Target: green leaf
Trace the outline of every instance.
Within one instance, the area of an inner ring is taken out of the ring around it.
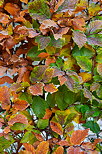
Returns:
[[[34,13],[38,15],[43,15],[47,17],[48,18],[50,18],[50,11],[48,6],[45,0],[35,0],[32,2],[28,3],[28,5],[30,13]]]
[[[49,122],[49,120],[47,119],[39,119],[37,123],[37,127],[40,129],[44,129],[48,126]]]
[[[26,130],[24,129],[28,126],[27,125],[20,123],[16,123],[10,128],[13,130],[22,130],[20,131],[24,130]]]
[[[52,94],[48,93],[46,100],[48,107],[54,107],[55,105],[55,93]]]
[[[98,124],[94,121],[88,121],[84,124],[83,125],[84,127],[89,128],[90,128],[90,129],[93,133],[97,133],[96,134],[100,132],[100,128]]]
[[[72,53],[74,57],[80,56],[84,56],[90,58],[94,55],[94,52],[88,49],[89,48],[82,47],[80,50],[77,45],[73,48]]]
[[[26,143],[34,139],[34,136],[31,131],[27,131],[24,135],[22,139],[21,138],[21,143]]]
[[[91,60],[84,56],[77,56],[76,59],[78,64],[81,68],[82,69],[86,71],[92,71],[92,60]]]
[[[83,115],[88,111],[89,111],[89,107],[86,105],[82,105],[84,106],[81,106],[80,110]]]
[[[68,122],[69,123],[72,122],[77,115],[76,113],[72,113],[70,114],[69,114],[66,120],[65,126]]]
[[[38,118],[42,118],[45,114],[45,111],[47,107],[46,101],[39,96],[35,96],[33,99],[32,108],[35,114]]]
[[[66,121],[68,114],[64,111],[57,110],[55,114],[55,117],[58,123],[62,125],[64,125],[64,124]]]
[[[20,93],[19,98],[19,99],[24,100],[28,102],[30,105],[32,102],[32,95],[31,95],[26,92],[22,92],[24,93]]]
[[[48,36],[38,36],[37,38],[36,36],[35,42],[38,43],[38,50],[44,50],[49,44],[51,40],[52,39]]]
[[[43,51],[38,51],[38,47],[36,46],[33,47],[28,51],[27,56],[34,60],[35,59],[40,59],[36,57]]]
[[[56,40],[52,35],[51,37],[51,41],[49,45],[52,46],[56,47],[57,48],[62,48],[65,42],[65,39],[60,39]]]

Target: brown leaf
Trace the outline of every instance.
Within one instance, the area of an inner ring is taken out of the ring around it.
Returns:
[[[71,137],[70,140],[73,145],[80,145],[81,143],[85,138],[88,134],[89,129],[84,129],[86,130],[77,130],[73,132]]]
[[[4,87],[0,87],[0,99],[1,105],[3,109],[9,109],[10,105],[10,95],[9,88],[5,86]]]
[[[81,154],[80,147],[69,147],[67,153],[68,154]]]
[[[54,12],[56,12],[61,5],[62,5],[65,0],[59,0],[54,9]]]
[[[58,90],[53,83],[49,83],[51,84],[47,84],[44,86],[44,90],[48,92],[53,93],[57,91],[58,91]]]
[[[19,13],[20,9],[17,4],[11,3],[6,3],[5,7],[4,8],[5,10],[13,16],[17,16]]]
[[[73,38],[74,42],[78,45],[79,48],[82,48],[86,42],[87,40],[87,39],[85,34],[79,31],[73,31]]]
[[[10,127],[8,126],[4,128],[3,132],[6,134],[9,134],[7,133],[11,132]]]
[[[42,59],[44,59],[48,57],[49,55],[49,54],[45,52],[41,52],[38,56],[39,57]]]
[[[7,67],[0,66],[0,76],[3,76],[5,73],[7,69]]]
[[[57,143],[57,144],[61,146],[69,146],[71,145],[67,142],[69,141],[63,140],[62,140]]]
[[[28,30],[29,35],[28,36],[29,38],[33,38],[39,35],[41,33],[37,33],[34,29],[30,28]]]
[[[100,20],[96,20],[91,22],[90,21],[89,27],[87,29],[88,32],[90,33],[95,31],[99,29],[102,29],[102,21]]]
[[[88,38],[87,39],[89,43],[90,44],[97,45],[101,47],[102,47],[102,42],[100,38],[90,37]]]
[[[92,94],[88,89],[84,88],[84,97],[85,97],[91,100],[89,101],[92,101]]]
[[[35,151],[34,147],[30,144],[28,143],[23,143],[24,146],[26,150],[32,153],[32,154],[36,154]]]
[[[42,138],[41,134],[38,134],[34,132],[32,132],[37,139],[38,140],[41,142],[44,141],[43,136]]]
[[[52,153],[55,154],[64,154],[64,148],[61,146],[60,146]]]
[[[49,145],[48,141],[42,141],[38,146],[36,150],[36,154],[47,154],[49,150]]]
[[[62,127],[59,123],[52,121],[50,121],[50,126],[53,131],[60,135],[63,135],[63,131]]]
[[[85,30],[84,25],[85,27],[85,20],[82,18],[75,18],[72,20],[73,24],[74,30],[78,30],[83,31]]]
[[[14,106],[12,107],[16,108],[16,109],[21,111],[26,109],[29,105],[25,100],[17,100],[14,104]]]
[[[90,91],[93,91],[91,92],[95,91],[100,88],[100,84],[95,82],[96,83],[92,83],[90,87]]]
[[[37,83],[29,87],[28,89],[32,95],[43,95],[43,89],[44,83],[40,82],[42,83]]]
[[[19,123],[28,124],[28,120],[27,119],[24,115],[20,114],[16,114],[18,115],[11,116],[8,122],[8,124],[12,126],[14,123]]]
[[[28,2],[28,0],[19,0],[22,2],[27,4]]]
[[[54,33],[54,37],[57,41],[59,38],[63,38],[61,37],[68,32],[69,28],[70,27],[64,27],[66,28],[61,28],[55,35]]]
[[[55,57],[47,57],[45,63],[45,65],[50,65],[51,63],[55,63],[56,61]]]
[[[98,63],[97,68],[97,72],[100,73],[98,74],[102,76],[102,63]]]
[[[14,82],[13,79],[12,79],[8,76],[4,76],[0,78],[0,84],[4,84],[6,82],[10,84]]]
[[[21,82],[25,72],[27,71],[27,68],[25,67],[21,67],[21,69],[20,67],[18,71],[19,75],[17,79],[17,82]]]

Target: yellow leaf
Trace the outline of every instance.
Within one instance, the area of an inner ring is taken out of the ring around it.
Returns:
[[[82,72],[78,74],[80,75],[78,76],[80,76],[82,77],[82,81],[85,82],[87,82],[91,80],[92,79],[92,75],[90,73]]]

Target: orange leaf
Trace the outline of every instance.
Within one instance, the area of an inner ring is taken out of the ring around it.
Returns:
[[[49,150],[49,143],[46,141],[42,141],[38,146],[36,150],[36,154],[47,154]]]
[[[35,150],[33,146],[31,144],[27,143],[23,143],[24,146],[26,150],[32,153],[33,154],[35,154]]]
[[[0,87],[0,102],[3,104],[1,104],[3,109],[9,109],[10,105],[10,95],[9,88],[5,86],[4,87]]]
[[[0,78],[0,84],[4,84],[6,82],[10,84],[14,82],[13,79],[12,79],[8,76],[4,76]]]
[[[60,85],[63,85],[67,80],[67,78],[63,76],[58,76],[58,79],[60,83]]]
[[[15,123],[19,123],[28,124],[28,122],[27,118],[23,115],[22,114],[18,114],[18,115],[13,116],[15,117],[10,117],[10,120],[8,122],[9,125],[13,125]]]
[[[71,145],[67,142],[69,141],[63,140],[62,140],[57,143],[57,144],[61,146],[69,146]]]
[[[80,147],[74,147],[76,148],[72,147],[69,147],[67,153],[68,154],[80,154],[81,150],[80,152]]]
[[[58,90],[53,83],[51,83],[46,85],[45,84],[44,89],[45,91],[53,93],[57,91],[58,91]]]
[[[59,38],[63,38],[61,37],[68,32],[69,28],[70,27],[64,27],[66,28],[61,28],[55,35],[54,33],[54,37],[57,41]]]
[[[7,69],[6,67],[0,66],[0,76],[3,76],[5,73]]]
[[[59,146],[54,152],[53,154],[63,154],[64,152],[64,148],[61,146]]]
[[[9,21],[9,16],[5,14],[0,12],[0,23],[7,24]]]
[[[28,2],[28,0],[19,0],[22,2],[27,4]]]
[[[65,0],[59,0],[54,9],[54,12],[56,12],[61,5],[62,5]]]
[[[38,134],[34,132],[32,132],[37,139],[38,140],[41,142],[44,141],[43,136],[42,138],[41,134]]]
[[[14,108],[16,108],[16,109],[21,111],[26,109],[29,105],[25,100],[17,100],[14,104]]]
[[[17,82],[21,82],[25,72],[27,71],[27,68],[25,67],[21,67],[21,69],[20,67],[18,71],[19,75],[17,79]]]
[[[70,140],[73,145],[80,145],[81,143],[85,138],[88,134],[89,129],[84,129],[86,130],[77,130],[73,132],[71,137]]]
[[[78,20],[78,18],[74,18],[73,20],[73,24],[74,30],[79,30],[84,31],[85,30],[84,25],[85,27],[85,20],[83,18],[79,18]]]
[[[8,126],[4,128],[3,132],[6,134],[9,134],[7,133],[11,132],[10,127]]]
[[[49,119],[51,117],[52,113],[53,112],[49,109],[46,109],[46,112],[43,118],[44,119]]]
[[[11,3],[6,3],[5,7],[4,8],[5,10],[13,16],[17,16],[19,14],[20,8],[19,9],[18,5]]]
[[[56,61],[55,57],[47,57],[45,63],[45,65],[50,65],[51,63],[55,63]]]
[[[34,85],[29,87],[28,89],[32,95],[43,95],[43,89],[44,83],[38,83],[34,84]]]
[[[25,150],[21,151],[17,154],[32,154],[32,152]]]
[[[82,73],[78,73],[80,74],[78,75],[82,77],[82,81],[85,82],[87,82],[91,80],[92,78],[92,74],[84,72],[80,72]]]
[[[53,131],[60,135],[63,135],[63,131],[62,127],[59,123],[52,121],[50,121],[50,126]]]
[[[47,58],[49,55],[48,53],[44,52],[41,53],[37,56],[43,59]]]

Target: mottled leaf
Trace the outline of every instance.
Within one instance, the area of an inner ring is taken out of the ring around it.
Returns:
[[[44,86],[44,90],[48,92],[53,93],[57,91],[58,91],[58,90],[53,83],[49,83],[51,84],[47,84]]]
[[[60,124],[56,122],[52,121],[50,121],[50,126],[52,130],[53,131],[60,135],[63,135],[63,130]]]
[[[23,143],[24,146],[26,150],[32,153],[32,154],[36,154],[35,151],[34,147],[30,144],[28,143]]]
[[[97,66],[97,72],[100,73],[98,74],[102,76],[102,63],[98,63]]]
[[[89,44],[94,45],[96,45],[102,47],[102,40],[99,38],[94,37],[90,37],[88,38],[87,39]]]
[[[80,149],[81,151],[80,147],[72,147],[72,146],[68,148],[67,153],[68,154],[81,154],[81,153]]]
[[[19,13],[20,9],[17,4],[11,3],[6,3],[5,7],[4,8],[7,12],[14,16],[17,16]]]
[[[21,111],[26,109],[29,105],[25,100],[17,100],[14,104],[14,108]]]
[[[61,146],[60,146],[52,153],[55,154],[60,154],[58,153],[63,154],[64,154],[64,148]]]
[[[47,154],[49,150],[49,145],[48,141],[42,141],[38,146],[36,150],[36,153],[39,154]]]
[[[87,29],[88,32],[91,33],[97,30],[102,29],[102,21],[100,20],[96,20],[91,22],[90,23]]]

